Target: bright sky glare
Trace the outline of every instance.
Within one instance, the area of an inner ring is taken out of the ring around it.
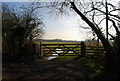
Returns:
[[[45,28],[45,34],[43,38],[46,39],[56,39],[71,40],[77,40],[79,41],[84,40],[88,38],[90,38],[91,35],[87,35],[89,34],[85,32],[88,30],[82,30],[78,27],[79,25],[77,24],[81,21],[79,16],[75,16],[74,15],[70,16],[64,16],[61,18],[62,17],[52,16],[53,17],[49,16],[44,16],[43,21],[44,22],[46,27]],[[2,2],[15,2],[16,0],[6,0],[4,1],[2,0]],[[28,2],[31,0],[17,0],[19,2]],[[117,2],[119,1],[115,0],[113,0]],[[21,5],[20,3],[19,5]],[[48,15],[47,13],[46,15]],[[17,4],[18,6],[18,3]]]

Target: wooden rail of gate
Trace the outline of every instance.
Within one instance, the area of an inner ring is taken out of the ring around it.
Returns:
[[[59,43],[49,44],[44,44],[40,43],[40,45],[41,55],[45,56],[49,55],[47,56],[54,54],[52,53],[57,54],[60,56],[76,56],[77,54],[77,56],[81,54],[80,52],[81,46],[80,48],[81,44],[79,43],[74,44],[76,43],[66,43],[62,44],[64,43],[57,44]]]
[[[54,54],[52,53],[57,54],[60,56],[97,56],[101,54],[104,54],[104,50],[103,47],[100,47],[88,46],[83,42],[79,43],[81,42],[77,43],[79,42],[75,43],[70,42],[72,43],[57,43],[57,42],[53,44],[49,43],[44,43],[40,42],[39,47],[38,45],[39,49],[38,52],[39,50],[39,55],[40,57],[45,56],[49,56]]]

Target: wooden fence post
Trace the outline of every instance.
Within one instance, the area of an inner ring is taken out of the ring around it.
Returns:
[[[81,56],[85,56],[86,52],[86,46],[84,42],[81,42]]]
[[[40,46],[39,57],[41,58],[42,57],[42,53],[41,52],[42,50],[41,49],[42,45],[41,47],[41,43],[40,41]]]

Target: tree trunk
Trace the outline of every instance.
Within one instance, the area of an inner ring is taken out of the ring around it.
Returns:
[[[107,62],[106,60],[107,64],[106,62],[106,67],[109,67],[110,69],[111,65],[113,65],[113,60],[114,60],[113,56],[114,56],[112,52],[112,48],[109,42],[102,33],[99,28],[95,26],[92,22],[79,11],[74,3],[75,2],[69,2],[71,3],[71,7],[82,19],[83,20],[89,25],[96,34],[97,36],[101,41],[105,50],[106,54],[106,58]]]

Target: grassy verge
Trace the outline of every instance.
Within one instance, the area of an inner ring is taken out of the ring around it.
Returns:
[[[87,70],[90,74],[89,78],[92,79],[99,75],[101,72],[103,68],[104,67],[100,64],[102,63],[100,63],[95,59],[87,57],[83,57],[81,58],[76,60],[76,62],[80,63],[83,68]]]
[[[80,59],[74,59],[75,58],[78,56],[57,56],[59,57],[54,59],[58,60],[62,60],[63,61],[72,59],[77,63],[79,63],[81,67],[85,69],[89,74],[88,74],[90,79],[94,79],[96,77],[101,73],[103,68],[104,68],[102,64],[101,66],[101,64],[98,60],[98,59],[88,57],[84,57],[78,58]]]

